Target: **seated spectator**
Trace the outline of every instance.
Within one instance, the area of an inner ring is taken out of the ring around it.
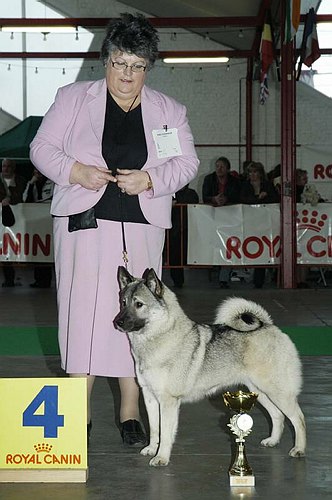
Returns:
[[[272,182],[267,179],[264,167],[261,162],[253,162],[248,166],[247,173],[248,179],[242,182],[240,197],[241,202],[245,204],[262,204],[275,203],[279,202],[279,195]],[[255,288],[262,288],[265,278],[266,268],[262,267],[254,269],[253,281]]]
[[[48,179],[40,172],[36,169],[34,169],[33,175],[30,181],[29,181],[23,194],[23,201],[29,203],[46,202],[51,201],[54,185],[52,181]],[[36,265],[34,268],[34,282],[30,284],[30,287],[35,288],[50,288],[52,279],[53,267],[54,266],[46,264],[44,265]]]
[[[230,161],[225,157],[219,157],[215,163],[215,172],[212,173],[205,176],[203,183],[202,194],[203,202],[218,207],[239,203],[240,185],[241,184],[239,178],[230,173],[231,167]],[[229,288],[230,278],[232,270],[229,266],[225,267],[221,267],[219,274],[219,283],[221,288]]]
[[[204,178],[202,191],[203,203],[210,204],[214,206],[221,206],[239,203],[239,192],[240,180],[235,176],[230,174],[231,165],[229,160],[225,157],[219,157],[215,163],[215,172],[207,175]]]
[[[16,174],[16,164],[15,160],[6,158],[2,160],[2,170],[0,176],[0,201],[3,206],[10,205],[14,205],[22,202],[22,197],[26,184],[26,180],[22,177]],[[12,262],[5,262],[3,265],[4,282],[2,283],[2,287],[15,287],[15,269]]]
[[[247,179],[242,182],[240,197],[241,203],[248,204],[255,204],[278,203],[280,200],[279,195],[272,182],[268,180],[265,171],[263,164],[259,162],[253,162],[248,166],[247,173]]]
[[[176,208],[176,204],[194,204],[199,202],[199,197],[195,190],[186,185],[182,189],[175,193],[175,197],[173,201],[172,216],[172,227],[169,232],[169,261],[170,265],[181,265],[181,207]],[[170,275],[176,288],[182,288],[184,281],[184,268],[170,268]],[[183,264],[186,264],[187,248],[187,208],[183,206],[183,216],[182,220],[183,226]]]

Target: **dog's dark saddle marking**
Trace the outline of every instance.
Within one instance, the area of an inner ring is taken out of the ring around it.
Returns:
[[[208,326],[211,332],[211,337],[209,343],[210,344],[211,344],[219,339],[222,335],[232,329],[229,326],[220,324],[210,324]]]

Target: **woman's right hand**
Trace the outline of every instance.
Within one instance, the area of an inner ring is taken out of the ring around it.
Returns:
[[[71,184],[79,184],[83,187],[87,189],[97,191],[109,182],[117,182],[117,179],[112,175],[111,171],[104,167],[99,167],[90,165],[86,165],[75,161],[71,171],[69,180]]]

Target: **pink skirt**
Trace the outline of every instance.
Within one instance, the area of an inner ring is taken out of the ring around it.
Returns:
[[[127,335],[114,329],[113,320],[119,310],[119,288],[117,280],[118,265],[124,265],[122,257],[122,240],[121,223],[112,221],[98,220],[98,228],[68,233],[68,217],[55,217],[54,222],[54,249],[57,286],[58,316],[58,334],[62,368],[68,373],[76,373],[115,377],[135,377],[135,369]],[[125,223],[125,234],[128,256],[128,270],[134,277],[141,277],[146,268],[154,268],[157,274],[161,277],[162,265],[162,255],[165,233],[164,229],[146,224]]]

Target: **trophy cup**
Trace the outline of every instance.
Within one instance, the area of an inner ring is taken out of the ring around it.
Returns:
[[[253,422],[251,416],[247,413],[252,407],[257,400],[258,394],[251,392],[245,392],[239,391],[237,392],[227,392],[223,394],[224,403],[229,408],[236,412],[236,414],[232,416],[228,425],[233,433],[238,437],[236,438],[237,448],[234,463],[229,467],[230,486],[255,486],[255,477],[251,468],[248,463],[245,452],[245,437],[251,433]]]

